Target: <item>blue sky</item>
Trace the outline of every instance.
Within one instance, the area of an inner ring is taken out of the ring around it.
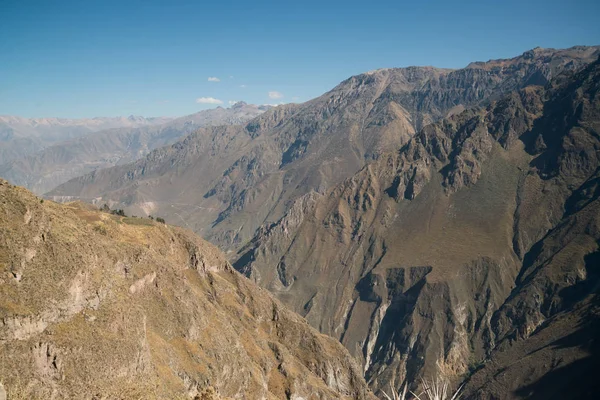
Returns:
[[[419,65],[459,68],[473,61],[512,57],[536,46],[561,48],[576,45],[600,44],[600,1],[581,0],[505,1],[344,1],[192,1],[0,0],[0,115],[79,117],[128,115],[184,115],[217,105],[196,102],[199,98],[218,99],[227,107],[229,101],[242,100],[257,104],[302,101],[318,96],[349,76],[377,68]],[[209,81],[208,77],[217,77],[219,82]]]

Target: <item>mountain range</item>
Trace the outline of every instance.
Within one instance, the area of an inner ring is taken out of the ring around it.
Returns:
[[[90,231],[90,249],[75,249],[70,256],[88,269],[98,297],[102,287],[115,296],[106,306],[118,307],[125,302],[119,293],[143,290],[145,301],[130,297],[141,314],[133,315],[129,331],[150,330],[161,339],[149,347],[159,354],[147,367],[159,386],[173,373],[165,390],[180,393],[182,380],[190,394],[214,387],[229,396],[255,395],[278,398],[308,397],[312,389],[318,398],[372,398],[366,384],[379,399],[391,389],[422,390],[422,380],[442,375],[468,399],[510,399],[593,398],[600,389],[593,373],[599,368],[600,306],[600,47],[579,46],[563,50],[535,48],[515,58],[472,63],[458,70],[423,67],[381,69],[351,77],[323,95],[305,103],[276,106],[241,124],[202,127],[168,146],[131,152],[112,167],[94,170],[57,186],[43,197],[58,202],[83,201],[137,215],[164,217],[169,223],[191,229],[226,252],[225,256],[187,231],[139,218],[103,214],[78,202],[64,206],[44,201],[4,183],[6,215],[2,225],[18,230],[6,235],[4,254],[6,297],[19,299],[0,308],[12,310],[2,343],[13,345],[24,326],[36,335],[46,315],[59,315],[48,323],[59,324],[65,314],[61,307],[49,314],[35,306],[39,301],[25,296],[36,289],[19,289],[28,263],[41,253],[58,265],[66,255],[37,249],[51,230],[37,236],[26,233],[32,212],[50,213],[61,234],[61,241]],[[263,360],[253,376],[262,381],[262,393],[253,382],[228,387],[216,372],[191,371],[183,354],[222,369],[228,353],[210,358],[215,348],[231,347],[230,328],[246,339],[254,350],[245,363]],[[187,337],[188,308],[218,315],[226,337],[198,349]],[[331,342],[323,335],[319,346],[296,345],[301,337],[318,335],[313,329],[340,342],[333,355],[318,357]],[[299,384],[300,373],[290,373],[278,355],[289,353],[296,372],[308,367],[307,387]],[[86,255],[130,245],[123,260],[109,250],[107,264]],[[44,378],[47,368],[28,373],[56,390],[78,390]],[[29,365],[25,348],[16,348],[9,369]],[[52,272],[47,291],[79,278]],[[76,326],[53,336],[65,341],[80,334],[82,326]],[[274,303],[288,315],[285,323],[268,312]],[[244,312],[242,304],[255,304],[254,296],[269,306]],[[282,376],[271,382],[268,370],[277,363]],[[104,316],[101,332],[120,325]],[[221,293],[234,293],[227,300],[212,286],[223,278]],[[190,242],[207,251],[192,256]],[[176,335],[156,320],[169,319]],[[114,265],[114,275],[96,265]],[[157,313],[149,324],[139,316]],[[303,316],[310,326],[298,333]],[[128,276],[129,263],[140,271]],[[273,330],[273,324],[296,335]],[[200,283],[188,275],[200,272]],[[168,367],[157,363],[168,358]]]
[[[596,59],[600,53],[598,47],[578,47],[564,50],[535,49],[513,59],[474,63],[460,70],[417,67],[377,70],[350,78],[322,96],[302,104],[289,104],[272,109],[243,126],[203,128],[171,146],[160,148],[134,163],[96,171],[65,183],[48,193],[49,198],[57,200],[81,199],[122,208],[136,215],[161,214],[170,222],[188,227],[226,251],[235,251],[248,242],[262,225],[277,222],[297,199],[313,191],[320,194],[353,175],[367,164],[391,149],[400,149],[424,126],[467,108],[484,104],[512,91],[531,85],[543,85],[562,71],[575,70]]]
[[[239,102],[228,108],[220,107],[203,111],[190,115],[169,120],[165,119],[141,126],[133,124],[129,126],[107,129],[91,133],[68,140],[62,140],[37,152],[18,158],[6,163],[0,163],[0,175],[14,183],[25,187],[38,194],[42,194],[71,179],[98,169],[105,168],[137,160],[156,148],[170,144],[202,127],[209,126],[243,124],[271,107],[250,105],[243,102]]]
[[[124,127],[136,127],[166,123],[170,117],[146,118],[138,116],[120,117],[106,117],[75,119],[57,118],[26,118],[5,115],[0,117],[0,164],[34,153],[52,144],[85,135],[89,133],[108,129]]]
[[[562,74],[547,85],[527,87],[482,107],[474,108],[424,128],[398,151],[390,152],[322,195],[313,192],[298,200],[283,219],[264,228],[241,253],[234,266],[269,290],[321,331],[338,338],[363,365],[367,380],[373,388],[385,388],[391,382],[411,381],[441,372],[460,381],[473,374],[464,389],[464,398],[530,398],[529,390],[537,394],[532,398],[549,398],[549,394],[569,390],[582,396],[598,390],[589,374],[599,362],[597,347],[599,306],[600,202],[599,178],[600,168],[600,61],[579,72]]]

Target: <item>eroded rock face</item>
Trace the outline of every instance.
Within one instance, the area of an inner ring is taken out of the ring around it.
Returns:
[[[125,218],[103,213],[82,204],[59,205],[48,201],[44,202],[25,190],[0,180],[0,376],[10,398],[101,398],[106,399],[129,398],[224,398],[279,399],[284,398],[373,399],[359,368],[340,343],[319,333],[267,293],[236,272],[217,249],[188,231],[140,218]],[[18,280],[13,271],[15,264],[19,269]]]
[[[527,397],[540,392],[542,377],[559,367],[570,371],[561,382],[556,372],[554,387],[566,392],[583,365],[594,366],[597,346],[591,338],[598,332],[598,275],[593,271],[600,240],[599,220],[600,122],[600,61],[580,72],[561,75],[544,87],[530,87],[510,94],[486,107],[469,110],[424,128],[399,151],[387,154],[309,204],[299,202],[290,209],[302,209],[302,220],[290,225],[291,216],[264,228],[243,251],[234,266],[268,289],[323,332],[338,338],[363,365],[367,380],[375,389],[415,382],[421,376],[444,374],[459,382],[472,375],[463,395],[474,399]],[[512,366],[511,357],[522,357],[545,345],[556,346]],[[570,340],[576,347],[561,363],[560,342]],[[582,393],[590,392],[594,379],[580,382]],[[494,382],[506,367],[501,383]],[[278,266],[285,264],[284,279]],[[566,339],[578,334],[586,339]],[[568,328],[569,322],[581,326]]]

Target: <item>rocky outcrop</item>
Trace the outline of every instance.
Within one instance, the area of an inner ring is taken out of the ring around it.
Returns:
[[[316,397],[327,399],[375,399],[367,388],[361,371],[340,343],[319,333],[263,290],[233,270],[223,255],[214,247],[188,231],[140,218],[122,217],[100,212],[82,203],[58,204],[43,200],[2,180],[0,184],[0,376],[9,398],[45,399],[62,398],[144,399],[205,398],[292,399]]]
[[[597,57],[598,48],[579,47],[565,50],[536,49],[513,59],[477,63],[460,70],[448,70],[429,67],[415,67],[377,70],[349,78],[324,95],[303,104],[276,107],[241,127],[224,132],[221,128],[201,130],[169,148],[160,149],[136,163],[101,171],[72,180],[48,194],[55,200],[78,198],[99,203],[108,203],[137,215],[145,213],[147,203],[155,204],[157,214],[166,216],[169,221],[187,226],[227,250],[237,250],[251,240],[259,227],[280,220],[294,201],[313,191],[321,194],[355,174],[368,163],[392,150],[401,148],[423,127],[468,107],[481,106],[510,92],[534,84],[544,84],[562,71],[579,69]],[[471,148],[480,144],[470,141],[487,139],[474,137],[465,142],[463,155],[454,158],[456,173],[468,167],[474,170],[469,175],[476,176],[482,159],[467,157]],[[425,165],[416,164],[398,179],[412,180],[410,187],[401,187],[402,196],[416,196],[427,169]],[[456,188],[469,177],[449,173],[447,186]]]
[[[586,374],[585,366],[595,366],[598,281],[594,269],[600,236],[598,225],[598,174],[600,170],[600,104],[598,100],[600,61],[580,72],[565,72],[543,87],[530,87],[512,93],[484,107],[468,110],[422,129],[401,150],[384,155],[309,204],[298,203],[289,209],[302,209],[302,220],[290,225],[287,216],[260,231],[234,265],[269,290],[323,332],[338,338],[362,364],[368,381],[374,389],[417,382],[419,377],[443,374],[457,383],[470,376],[463,395],[470,399],[544,397],[547,373],[555,377],[551,388],[579,387],[578,393],[593,393],[594,379],[579,380],[577,371]],[[565,357],[560,344],[567,341],[580,348]],[[538,355],[525,357],[547,345]],[[570,372],[559,379],[561,369]]]

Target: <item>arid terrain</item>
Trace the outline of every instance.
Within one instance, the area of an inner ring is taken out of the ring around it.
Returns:
[[[594,375],[600,364],[600,46],[577,46],[566,49],[536,48],[512,58],[475,62],[461,69],[426,67],[386,68],[352,76],[324,94],[306,102],[261,107],[240,103],[153,125],[106,130],[66,141],[0,166],[0,196],[0,383],[16,398],[90,398],[387,399],[386,395],[404,388],[422,394],[426,380],[442,378],[466,400],[594,398],[600,389]]]
[[[301,198],[279,222],[266,227],[240,254],[235,266],[273,293],[321,331],[339,339],[362,364],[372,388],[385,388],[392,380],[413,382],[418,376],[443,374],[467,381],[466,398],[527,398],[528,387],[539,385],[546,375],[558,369],[570,370],[572,375],[556,375],[544,390],[570,385],[591,394],[594,381],[576,376],[587,373],[586,363],[597,363],[598,310],[598,255],[600,243],[600,209],[598,183],[600,168],[600,61],[579,72],[562,75],[544,87],[527,87],[481,108],[472,109],[424,128],[400,150],[387,154],[322,195],[314,193]],[[586,339],[564,350],[559,344],[570,341],[577,334]]]
[[[271,399],[316,397],[326,399],[373,399],[355,362],[337,341],[321,334],[267,293],[234,271],[220,251],[188,231],[143,218],[123,217],[101,212],[87,205],[76,203],[61,205],[41,199],[2,180],[0,186],[0,379],[10,399],[85,399],[222,398]]]

